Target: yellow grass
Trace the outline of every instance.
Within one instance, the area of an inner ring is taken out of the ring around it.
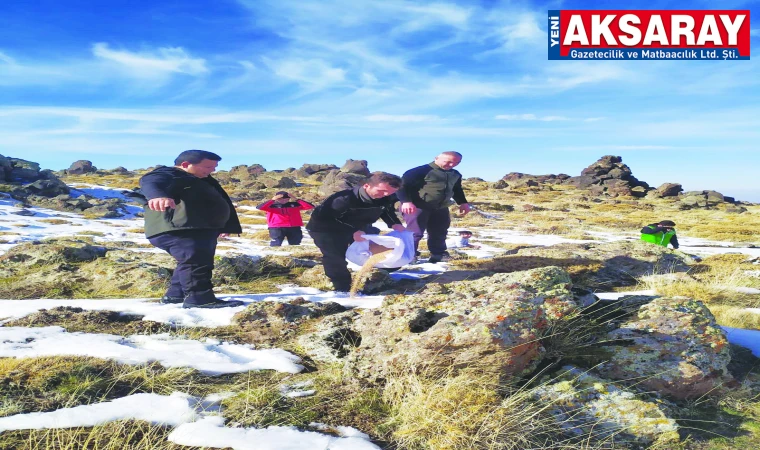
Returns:
[[[760,330],[760,313],[756,313],[748,312],[743,308],[725,305],[717,305],[713,304],[707,306],[715,317],[719,325],[723,326],[736,328]]]
[[[760,288],[760,278],[749,276],[747,272],[757,267],[747,261],[746,255],[736,254],[725,254],[707,257],[700,263],[693,266],[687,276],[680,275],[674,278],[667,277],[659,277],[649,278],[641,281],[639,288],[644,289],[651,289],[664,296],[685,296],[711,304],[716,303],[744,307],[760,307],[760,295],[737,292],[737,287],[754,288]]]

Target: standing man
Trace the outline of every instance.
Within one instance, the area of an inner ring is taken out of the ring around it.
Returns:
[[[215,253],[218,238],[243,232],[232,202],[224,190],[210,174],[214,172],[221,157],[211,152],[200,150],[186,150],[175,159],[173,167],[161,166],[143,176],[139,182],[141,190],[148,201],[144,208],[145,233],[151,244],[169,253],[178,262],[169,287],[160,303],[183,303],[183,308],[218,308],[240,306],[240,301],[220,301],[215,297],[211,280]]]
[[[380,231],[371,225],[381,218],[388,226],[397,231],[405,230],[395,212],[395,205],[397,198],[394,194],[402,184],[401,177],[383,172],[373,172],[363,185],[333,194],[316,207],[306,227],[315,243],[322,253],[325,273],[333,284],[335,291],[349,292],[351,285],[351,275],[347,267],[346,252],[351,243],[364,241],[363,235],[367,233],[376,233]]]
[[[415,249],[419,257],[418,246],[426,230],[428,234],[428,248],[431,255],[428,262],[439,263],[446,255],[446,238],[451,221],[448,207],[452,197],[459,206],[459,214],[466,215],[470,210],[470,206],[467,201],[461,183],[462,175],[454,169],[462,160],[462,156],[459,152],[448,151],[440,154],[431,163],[411,169],[402,175],[403,185],[397,194],[401,204],[400,210],[409,230],[414,233]]]
[[[269,245],[273,247],[282,245],[284,239],[287,238],[289,245],[300,245],[303,237],[302,230],[303,222],[300,211],[314,209],[314,205],[303,200],[291,198],[286,191],[278,191],[272,199],[258,206],[257,209],[265,211],[267,220],[268,228],[271,240]]]

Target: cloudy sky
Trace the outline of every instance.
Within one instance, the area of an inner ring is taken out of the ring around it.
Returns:
[[[653,184],[681,182],[686,189],[716,189],[726,194],[760,202],[760,84],[758,56],[749,61],[547,61],[546,27],[548,9],[708,9],[716,4],[710,1],[591,2],[338,0],[114,0],[95,2],[88,0],[3,0],[0,11],[0,154],[38,161],[44,168],[61,169],[78,159],[89,159],[100,168],[137,168],[170,163],[180,150],[200,147],[223,155],[222,168],[259,162],[269,169],[281,169],[309,162],[342,164],[347,158],[370,160],[370,169],[397,172],[428,162],[441,150],[455,150],[466,154],[460,169],[465,175],[494,180],[509,172],[576,174],[603,154],[621,155],[637,177]],[[759,2],[727,0],[720,7],[751,10],[756,18]],[[760,25],[752,23],[752,47],[760,44]]]

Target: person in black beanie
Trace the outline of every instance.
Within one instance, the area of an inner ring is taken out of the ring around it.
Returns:
[[[649,224],[641,229],[641,240],[647,242],[653,243],[660,246],[666,247],[670,244],[675,249],[679,249],[679,243],[676,235],[675,224],[672,220],[663,220],[658,223]]]

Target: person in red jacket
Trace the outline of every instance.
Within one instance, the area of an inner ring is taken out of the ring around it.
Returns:
[[[291,198],[286,191],[278,191],[272,199],[258,206],[257,209],[266,212],[267,222],[271,239],[270,246],[281,246],[286,237],[289,245],[298,245],[301,243],[303,236],[302,230],[303,222],[300,211],[314,209],[314,205],[303,200]]]

